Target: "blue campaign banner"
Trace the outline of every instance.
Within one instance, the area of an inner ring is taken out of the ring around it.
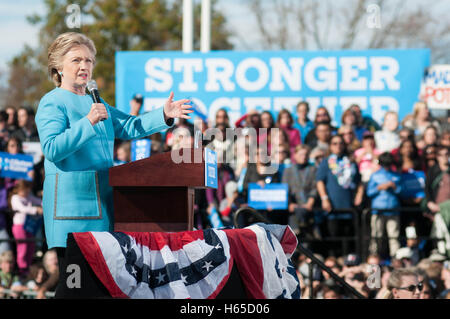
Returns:
[[[218,186],[217,162],[217,156],[216,152],[208,148],[204,148],[205,160],[205,186],[207,186],[213,188],[217,188]]]
[[[28,181],[33,181],[29,174],[33,169],[34,165],[33,160],[33,156],[29,155],[21,154],[17,154],[13,155],[9,153],[4,152],[0,152],[0,177],[7,177],[17,179],[24,179]]]
[[[131,143],[131,161],[134,161],[149,157],[151,153],[151,140],[149,139],[139,139],[137,140],[133,140]]]
[[[248,204],[251,208],[264,210],[270,208],[274,210],[284,210],[288,208],[288,184],[280,183],[267,184],[263,187],[256,183],[249,183],[248,190]]]
[[[400,196],[402,199],[415,198],[421,198],[425,197],[425,191],[424,193],[425,185],[425,173],[422,171],[417,171],[411,170],[408,172],[402,173],[400,177],[401,189]]]
[[[163,106],[171,91],[175,93],[175,99],[192,98],[198,113],[207,115],[212,121],[220,108],[226,108],[232,123],[251,109],[271,111],[275,117],[282,108],[287,109],[295,114],[295,106],[299,101],[306,100],[310,105],[310,119],[314,116],[317,108],[323,105],[328,109],[336,125],[340,125],[340,118],[347,107],[355,103],[360,106],[364,115],[370,115],[380,123],[387,110],[398,111],[400,118],[412,112],[412,106],[418,99],[421,83],[425,70],[430,64],[430,49],[389,50],[378,49],[374,50],[306,51],[261,51],[257,52],[215,51],[208,53],[195,52],[189,53],[169,51],[152,52],[148,51],[124,51],[116,53],[116,108],[129,113],[129,102],[136,93],[142,94],[144,98],[143,112]]]

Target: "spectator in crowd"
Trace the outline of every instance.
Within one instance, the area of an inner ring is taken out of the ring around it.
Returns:
[[[189,132],[190,132],[191,136],[193,136],[194,129],[194,125],[183,118],[179,118],[174,121],[175,124],[166,131],[165,138],[165,151],[171,150],[173,148],[174,140],[174,132],[178,130],[179,128],[183,128]]]
[[[371,175],[370,179],[367,186],[367,195],[371,200],[371,208],[373,209],[371,219],[371,234],[372,240],[370,248],[371,253],[380,253],[381,240],[374,238],[381,238],[386,230],[389,241],[389,254],[392,258],[400,247],[400,243],[398,239],[400,232],[400,216],[398,211],[379,211],[376,209],[391,209],[400,207],[400,201],[397,195],[401,192],[400,176],[391,170],[394,161],[393,157],[390,153],[384,152],[379,157],[379,161],[380,169]]]
[[[36,126],[34,120],[35,114],[34,110],[30,107],[20,107],[17,112],[18,124],[18,128],[10,135],[18,138],[23,142],[39,142],[39,138]]]
[[[384,116],[383,125],[381,130],[375,131],[374,135],[376,144],[380,152],[390,152],[395,149],[400,145],[400,138],[398,132],[397,132],[399,124],[397,112],[391,111],[387,111]]]
[[[316,142],[317,138],[315,130],[317,128],[318,124],[324,122],[329,124],[331,132],[330,134],[336,132],[337,128],[331,125],[331,117],[326,107],[325,106],[321,106],[317,109],[314,121],[314,129],[311,129],[305,138],[305,142],[303,142],[313,148],[315,147],[317,143]]]
[[[298,145],[294,157],[295,163],[283,171],[282,182],[288,184],[289,190],[289,213],[291,214],[290,223],[292,229],[298,234],[302,231],[308,230],[314,224],[314,217],[312,211],[317,193],[315,179],[316,171],[316,167],[309,165],[309,156],[310,150],[307,145]]]
[[[427,208],[433,213],[437,213],[440,212],[441,208],[439,205],[449,200],[450,200],[449,186],[450,184],[449,157],[449,148],[444,146],[439,146],[437,149],[437,164],[430,168],[427,175],[425,183],[425,192],[427,204]]]
[[[137,116],[139,115],[141,108],[143,104],[143,98],[142,94],[136,93],[130,101],[130,115]]]
[[[192,126],[181,126],[171,132],[171,150],[179,150],[183,148],[192,148],[194,144],[194,127]]]
[[[230,129],[229,122],[228,112],[224,109],[220,109],[216,112],[215,121],[215,126],[217,133],[212,137],[213,139],[208,145],[208,147],[216,152],[218,157],[218,161],[226,163],[231,166],[231,165],[235,166],[234,159],[234,140],[227,135],[227,129]]]
[[[322,295],[323,293],[323,299],[343,299],[342,289],[340,286],[336,284],[331,284],[333,285],[324,285]]]
[[[439,122],[432,118],[432,117],[427,104],[423,101],[419,101],[414,104],[412,118],[410,119],[405,118],[403,122],[404,126],[413,130],[415,137],[415,141],[419,141],[422,139],[424,131],[430,125],[434,125],[440,132],[440,126]]]
[[[398,268],[408,268],[416,265],[414,262],[414,251],[409,247],[402,247],[398,249],[393,257],[393,263],[397,263],[398,265],[397,269]]]
[[[9,221],[9,210],[8,195],[8,191],[5,185],[5,182],[3,178],[0,178],[0,254],[11,249],[9,242],[10,236],[8,228],[10,228]]]
[[[361,175],[361,179],[363,183],[367,183],[369,181],[370,177],[374,171],[376,171],[379,167],[377,163],[378,157],[381,153],[376,147],[374,136],[370,131],[365,131],[362,142],[362,147],[356,150],[354,154],[354,157]]]
[[[329,268],[336,274],[340,274],[342,270],[342,268],[337,261],[336,257],[332,256],[330,256],[325,259],[324,264]],[[324,281],[330,281],[334,282],[334,280],[326,271],[322,270],[322,275],[324,279]]]
[[[39,288],[48,277],[48,276],[42,263],[42,261],[38,260],[33,262],[30,266],[27,276],[24,281],[29,290],[36,291],[39,289]]]
[[[340,136],[341,134],[344,139],[345,144],[347,151],[351,157],[352,156],[353,156],[355,151],[361,147],[361,142],[357,139],[353,129],[350,125],[343,125],[338,129],[338,133]]]
[[[390,293],[388,297],[390,299],[420,299],[420,293],[423,288],[423,284],[419,282],[417,273],[410,269],[402,268],[393,271],[389,278],[387,287]]]
[[[426,172],[437,163],[437,159],[436,154],[438,145],[436,144],[428,144],[423,148],[422,153],[422,161],[424,165],[424,171]]]
[[[443,132],[440,137],[438,145],[439,144],[448,147],[450,147],[450,131],[448,130],[447,130]]]
[[[270,142],[267,146],[267,150],[269,154],[270,154],[279,150],[287,150],[289,153],[291,159],[291,148],[289,144],[289,137],[285,130],[277,128],[271,131]],[[265,143],[258,146],[262,147],[266,147]]]
[[[18,127],[17,120],[17,112],[15,108],[11,106],[8,106],[5,110],[8,115],[7,126],[7,128],[10,134],[15,131]]]
[[[402,127],[399,131],[400,144],[406,140],[414,140],[414,131],[409,128],[405,127]]]
[[[6,289],[11,290],[10,297],[17,298],[21,292],[27,289],[25,286],[23,286],[18,275],[14,271],[15,265],[13,251],[4,251],[0,256],[0,298],[4,298]]]
[[[353,130],[358,140],[361,142],[363,138],[364,133],[369,130],[362,126],[358,126],[357,119],[355,113],[349,108],[345,110],[341,118],[341,121],[342,125],[347,125],[353,128]]]
[[[399,172],[407,172],[411,170],[419,171],[424,169],[423,161],[422,162],[416,145],[413,140],[408,139],[401,142],[399,147],[397,157],[397,164]]]
[[[450,249],[444,248],[450,246],[450,235],[447,233],[450,228],[450,183],[449,148],[444,146],[439,146],[437,149],[437,164],[436,164],[428,170],[425,182],[425,199],[426,207],[431,214],[431,218],[434,222],[433,226],[433,234],[438,237],[446,239],[444,243],[439,243],[438,246],[441,252],[445,252],[450,253]]]
[[[243,190],[242,194],[244,199],[248,199],[248,189],[250,183],[256,183],[263,187],[267,184],[280,182],[280,178],[277,172],[273,170],[270,166],[270,159],[268,155],[262,147],[257,147],[256,161],[250,157],[245,176],[243,182]],[[270,210],[261,212],[273,223],[283,224],[287,224],[285,216],[279,212],[274,212]]]
[[[310,164],[315,166],[318,167],[322,161],[327,155],[328,151],[321,148],[316,147],[315,149],[311,150],[310,155]]]
[[[12,155],[21,154],[23,154],[22,144],[22,140],[17,137],[13,136],[11,137],[10,137],[6,146],[6,152]]]
[[[434,126],[430,125],[426,127],[420,140],[416,142],[416,144],[419,150],[423,150],[426,146],[431,145],[437,144],[439,137],[438,129]]]
[[[450,291],[450,272],[449,261],[447,261],[447,262],[442,269],[441,274],[441,278],[444,288],[443,286],[443,290],[440,294],[440,296],[442,299],[447,298],[445,299],[450,299],[449,297]]]
[[[8,140],[9,138],[10,133],[7,127],[8,114],[3,110],[1,110],[0,113],[0,151],[4,151]]]
[[[254,129],[256,134],[256,141],[250,141],[256,143],[258,140],[260,132],[259,129],[261,126],[261,116],[260,114],[257,110],[253,109],[246,114],[245,114],[235,122],[235,127],[238,128],[245,128],[247,129],[243,131],[244,136],[248,128],[249,129]],[[252,135],[249,136],[252,137]]]
[[[420,298],[418,299],[435,299],[436,297],[435,292],[433,288],[433,285],[427,275],[426,271],[416,266],[415,270],[418,276],[418,279],[420,283],[422,283],[423,287],[422,291],[420,293]]]
[[[131,161],[131,143],[128,141],[122,141],[117,147],[116,151],[116,155],[114,161],[114,165],[119,165],[127,163]]]
[[[164,152],[163,151],[164,146],[163,143],[163,138],[161,133],[160,132],[156,132],[158,133],[155,133],[150,136],[151,142],[151,155],[152,155]]]
[[[357,104],[352,104],[349,108],[355,115],[356,117],[357,127],[363,127],[367,130],[373,133],[381,129],[379,125],[373,118],[368,115],[363,116],[361,110],[360,106]]]
[[[260,132],[258,140],[258,146],[262,143],[267,143],[269,146],[271,142],[271,129],[275,127],[275,123],[274,119],[272,115],[269,111],[263,111],[261,114],[261,128],[268,130],[266,132],[262,131]]]
[[[340,236],[354,236],[354,222],[352,213],[350,211],[344,212],[342,210],[350,209],[361,204],[363,199],[364,189],[356,163],[352,162],[346,153],[344,141],[341,135],[336,135],[330,138],[330,155],[322,161],[316,174],[317,188],[321,201],[323,210],[328,212],[327,222],[329,235],[333,237]],[[339,251],[335,245],[330,245],[331,250],[330,253],[336,255]],[[341,210],[337,212],[334,210]]]
[[[225,226],[233,226],[233,222],[234,214],[240,207],[244,203],[239,196],[237,183],[233,180],[229,180],[225,185],[225,193],[226,197],[220,202],[219,209],[221,218]]]
[[[380,286],[378,291],[376,292],[375,299],[387,299],[391,297],[392,296],[387,286],[388,286],[388,281],[390,276],[393,269],[391,266],[388,266],[384,265],[382,266],[381,267],[381,278],[380,282],[381,286]]]
[[[283,109],[279,112],[276,123],[276,127],[284,131],[288,137],[289,148],[291,156],[291,160],[294,161],[294,157],[295,151],[296,146],[301,144],[301,139],[299,131],[293,127],[294,121],[292,116],[288,110]]]
[[[26,220],[28,215],[43,215],[42,204],[42,200],[31,194],[31,189],[32,185],[30,182],[23,180],[19,180],[13,192],[14,193],[11,198],[11,209],[15,212],[13,220],[12,232],[16,240],[24,240],[33,238],[35,234],[31,233],[25,229]],[[24,242],[17,242],[17,263],[20,274],[25,274],[31,264],[35,249],[35,241],[26,241]]]
[[[310,140],[309,144],[307,141],[307,144],[311,149],[320,148],[326,151],[328,151],[329,145],[329,141],[331,137],[332,133],[332,128],[329,122],[325,121],[322,122],[318,122],[315,127],[314,130],[309,133],[310,135],[313,131],[314,137],[315,138],[310,139]]]
[[[300,131],[301,141],[304,145],[307,134],[314,128],[314,124],[308,117],[308,115],[310,110],[309,103],[305,101],[302,101],[297,104],[296,108],[296,112],[297,118],[294,124],[294,128],[295,128]]]
[[[54,249],[51,249],[46,252],[43,257],[43,265],[45,269],[48,278],[38,287],[36,299],[46,299],[46,292],[54,292],[57,286],[59,278],[59,262],[58,258],[57,253]]]

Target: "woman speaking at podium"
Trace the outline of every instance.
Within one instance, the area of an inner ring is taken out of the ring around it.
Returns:
[[[45,95],[40,101],[36,116],[36,122],[43,152],[45,157],[45,176],[43,198],[44,222],[48,248],[66,248],[67,234],[71,232],[102,231],[112,231],[113,219],[113,210],[112,191],[108,181],[108,169],[113,166],[114,138],[129,140],[146,136],[173,126],[174,118],[190,118],[188,114],[192,112],[191,106],[186,104],[189,100],[174,101],[172,92],[164,106],[139,116],[133,116],[119,111],[102,100],[95,104],[91,95],[86,93],[87,84],[91,79],[95,62],[96,49],[92,40],[80,33],[70,32],[59,35],[48,49],[48,72],[56,87]],[[63,257],[64,249],[59,249],[59,257]]]

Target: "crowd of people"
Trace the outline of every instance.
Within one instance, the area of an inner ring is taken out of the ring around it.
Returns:
[[[271,223],[290,225],[302,244],[314,252],[318,258],[367,298],[426,298],[448,298],[450,286],[449,254],[450,198],[449,156],[450,134],[447,122],[434,120],[425,102],[416,102],[411,114],[400,120],[396,112],[388,111],[381,126],[355,104],[345,110],[337,128],[326,107],[318,107],[312,120],[309,104],[301,100],[292,112],[282,109],[275,118],[271,112],[251,110],[232,123],[226,109],[219,109],[211,121],[197,120],[193,123],[179,118],[168,131],[145,137],[151,141],[150,155],[195,146],[195,131],[201,131],[206,137],[208,128],[220,133],[202,141],[204,146],[213,149],[218,155],[218,188],[198,189],[195,194],[195,228],[247,226],[252,216],[235,212],[253,208],[248,203],[249,187],[255,183],[264,188],[267,184],[282,183],[288,185],[289,194],[286,209],[257,209],[258,213]],[[34,290],[39,298],[55,288],[58,275],[57,259],[53,250],[46,250],[43,224],[38,222],[42,215],[42,191],[44,172],[42,158],[30,173],[30,181],[5,177],[0,177],[0,295],[5,288],[12,292],[7,296],[18,296],[23,291]],[[23,153],[23,142],[39,142],[32,108],[24,107],[17,109],[10,107],[0,112],[0,151],[14,155]],[[301,284],[303,297],[326,298],[343,298],[346,294],[327,272],[322,271],[298,251],[293,258]],[[133,160],[131,142],[116,140],[114,164],[119,165]],[[142,96],[136,95],[130,103],[132,115],[139,114],[143,101]],[[357,252],[358,234],[369,238],[367,245]],[[368,280],[374,275],[376,288],[369,287]],[[361,220],[363,210],[369,212],[367,220]],[[368,266],[378,266],[374,273],[368,272]],[[369,229],[367,234],[362,234],[361,229]]]

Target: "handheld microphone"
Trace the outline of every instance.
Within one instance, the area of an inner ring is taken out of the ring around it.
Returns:
[[[100,97],[97,85],[95,80],[91,79],[93,80],[88,81],[87,86],[88,91],[90,92],[94,103],[102,103],[100,99]],[[100,120],[102,121],[106,120],[104,118]]]

